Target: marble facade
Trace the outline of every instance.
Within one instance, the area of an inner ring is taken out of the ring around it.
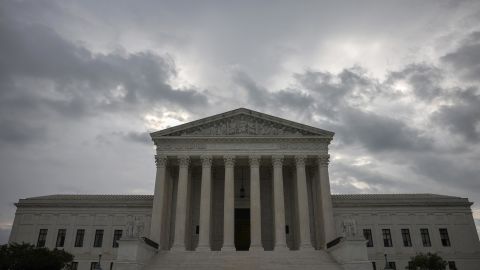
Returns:
[[[90,270],[102,254],[102,269],[142,269],[146,270],[169,269],[345,269],[384,269],[384,253],[398,269],[404,269],[410,257],[419,252],[436,252],[460,269],[476,269],[480,261],[480,245],[468,199],[442,195],[424,194],[332,195],[330,191],[329,168],[329,145],[335,133],[242,108],[150,134],[156,147],[155,163],[156,167],[154,195],[50,195],[19,200],[9,242],[25,242],[39,245],[51,248],[62,248],[74,254],[77,270]],[[425,245],[422,233],[426,229],[430,234],[431,244]],[[439,231],[448,232],[448,246],[440,234]],[[404,233],[407,229],[411,243],[405,244]],[[64,242],[59,245],[60,231],[65,232]],[[366,232],[370,232],[371,241],[366,245]],[[100,230],[103,237],[98,241],[97,234]],[[82,242],[78,245],[79,231]]]

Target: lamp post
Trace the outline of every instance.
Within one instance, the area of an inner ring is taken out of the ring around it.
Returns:
[[[100,254],[97,256],[99,257],[98,262],[96,269],[97,270],[102,270],[101,265],[101,259],[102,255]]]
[[[384,255],[385,261],[385,266],[384,270],[391,270],[392,268],[391,269],[388,263],[387,256],[386,252]]]

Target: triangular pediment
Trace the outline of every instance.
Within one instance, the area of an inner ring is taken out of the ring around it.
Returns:
[[[313,136],[331,137],[335,134],[332,132],[305,125],[273,116],[243,108],[205,118],[194,121],[188,123],[152,133],[151,134],[152,138],[175,136],[188,136],[199,137],[203,136],[207,137],[216,136],[222,137],[229,136]]]

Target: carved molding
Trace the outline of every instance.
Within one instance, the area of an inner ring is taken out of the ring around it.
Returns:
[[[202,151],[241,150],[282,151],[305,151],[328,152],[328,142],[319,140],[311,140],[298,138],[280,139],[276,139],[274,138],[267,140],[255,138],[238,138],[234,139],[218,138],[211,138],[205,139],[191,139],[187,141],[167,139],[156,141],[157,151]]]
[[[307,156],[305,155],[297,155],[293,158],[295,158],[295,162],[297,167],[305,167]]]
[[[282,155],[273,155],[272,158],[273,167],[280,167],[280,169],[283,165],[284,156]]]
[[[203,155],[201,156],[200,156],[202,164],[202,167],[211,167],[212,165],[212,163],[213,159],[211,155]]]
[[[328,167],[329,163],[329,161],[330,155],[326,154],[328,155],[320,155],[318,158],[318,162],[319,166],[326,167]]]
[[[179,166],[182,167],[188,167],[190,163],[190,157],[188,156],[178,156]]]
[[[249,161],[250,167],[259,167],[260,165],[260,161],[261,157],[258,155],[252,155],[250,156],[249,157]]]
[[[167,157],[162,155],[155,155],[155,159],[156,167],[158,168],[167,166],[166,165],[167,161]]]
[[[233,155],[226,155],[228,156],[224,156],[225,167],[233,168],[235,164],[235,156]]]
[[[241,114],[216,121],[174,132],[167,135],[168,136],[223,136],[227,135],[232,136],[249,136],[253,135],[262,136],[275,135],[273,136],[282,135],[302,135],[306,136],[311,135],[319,135],[312,132],[260,118],[249,115],[245,115]]]

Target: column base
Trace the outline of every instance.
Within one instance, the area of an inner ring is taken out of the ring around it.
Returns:
[[[278,245],[280,246],[275,246],[273,250],[276,251],[290,251],[290,249],[285,245],[286,246],[282,245]]]
[[[235,246],[223,246],[221,249],[221,251],[236,251],[236,250]]]
[[[172,246],[170,250],[173,251],[187,251],[185,246],[179,246],[181,245],[175,246],[176,245]]]
[[[258,251],[264,251],[264,248],[261,246],[250,246],[249,251],[257,252]]]
[[[199,252],[204,251],[211,251],[211,248],[208,246],[199,246],[194,250],[197,251],[201,251]]]
[[[313,246],[311,245],[301,245],[298,250],[312,251],[315,250]]]

